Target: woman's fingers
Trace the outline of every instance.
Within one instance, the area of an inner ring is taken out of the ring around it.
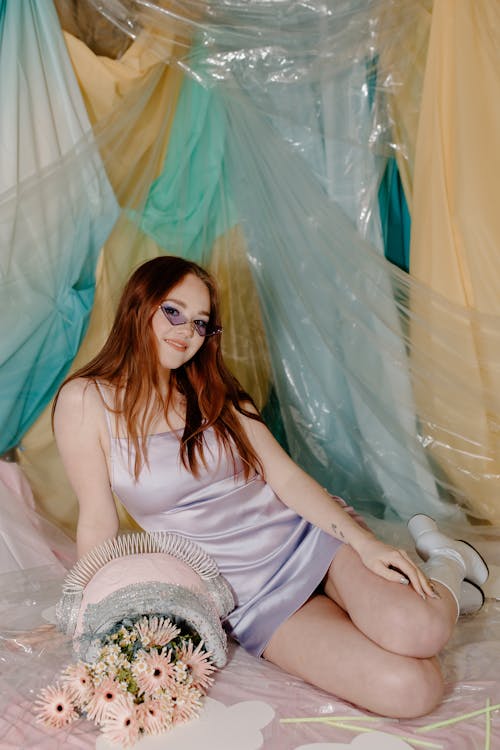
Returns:
[[[405,549],[398,549],[375,539],[370,539],[365,541],[358,551],[365,565],[374,572],[387,580],[411,585],[416,592],[423,598],[437,598],[438,596],[434,590],[431,583],[420,569],[411,559]]]
[[[394,554],[391,559],[389,567],[401,572],[408,580],[416,592],[425,599],[428,596],[432,598],[436,598],[436,594],[433,589],[432,585],[420,569],[413,562],[409,557],[405,550],[394,550]]]
[[[399,550],[400,553],[408,563],[415,572],[420,582],[422,588],[426,595],[432,598],[439,598],[435,591],[433,586],[431,582],[425,575],[421,569],[412,561],[408,554],[405,550]]]

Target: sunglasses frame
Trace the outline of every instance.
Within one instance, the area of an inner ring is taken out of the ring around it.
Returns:
[[[207,338],[211,336],[221,334],[223,330],[221,326],[207,324],[207,331],[205,334],[201,334],[195,321],[187,319],[181,311],[177,311],[184,319],[177,322],[173,322],[168,315],[165,309],[174,306],[164,303],[157,305],[169,323],[175,327],[189,323],[201,338]]]

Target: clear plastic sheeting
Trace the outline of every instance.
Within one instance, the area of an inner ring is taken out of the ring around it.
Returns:
[[[409,204],[412,196],[417,121],[432,14],[430,0],[311,0],[214,1],[90,0],[81,4],[57,0],[66,41],[104,167],[123,211],[101,254],[91,327],[73,366],[93,355],[105,335],[122,281],[137,263],[164,251],[203,261],[221,277],[226,313],[223,347],[237,375],[264,409],[276,401],[272,425],[298,461],[332,491],[366,514],[406,518],[418,509],[457,524],[465,521],[465,513],[477,520],[500,520],[500,505],[491,489],[500,479],[498,433],[500,419],[498,318],[448,300],[388,263],[383,256],[384,228],[377,195],[389,158],[396,157]],[[41,420],[23,440],[23,461],[32,482],[40,480],[41,442],[50,443]],[[470,377],[470,368],[461,366],[471,352],[462,327],[473,330],[477,366],[486,377]],[[447,385],[438,392],[451,406],[437,411],[425,396],[437,382]],[[76,149],[58,163],[63,175],[79,165]],[[472,426],[480,410],[488,425],[479,440]],[[37,495],[49,494],[51,484],[42,477]],[[47,183],[38,178],[34,187],[43,191]]]
[[[135,37],[134,26],[128,27],[125,34],[116,24],[116,15],[111,23],[107,20],[104,9],[100,9],[93,4],[91,0],[53,0],[63,29],[80,40],[96,54],[114,59],[121,58],[129,47]]]
[[[437,499],[433,478],[420,444],[408,380],[403,336],[395,307],[391,282],[395,279],[385,260],[359,238],[344,213],[331,201],[311,175],[307,181],[301,160],[263,123],[259,123],[242,102],[235,106],[230,100],[230,146],[239,156],[239,169],[231,182],[248,219],[245,228],[266,319],[274,376],[290,448],[297,461],[328,487],[368,512],[379,514],[383,503],[403,517],[411,515],[414,508],[425,509],[433,515],[452,515],[456,510]],[[283,199],[278,182],[285,172],[289,200],[302,207],[294,213]],[[253,151],[253,138],[260,127],[259,154]],[[262,179],[261,164],[265,164],[266,186]]]
[[[500,515],[484,486],[498,480],[496,444],[454,439],[454,423],[438,425],[440,438],[450,435],[445,452],[436,443],[432,409],[424,402],[415,407],[414,396],[436,379],[448,382],[455,401],[472,421],[479,403],[488,399],[488,415],[499,414],[498,396],[483,380],[477,392],[455,365],[465,356],[455,338],[457,317],[469,319],[485,342],[482,351],[489,361],[480,364],[494,370],[498,365],[497,333],[492,321],[451,303],[397,271],[378,255],[382,245],[377,193],[387,157],[414,158],[403,141],[394,118],[401,109],[401,90],[407,89],[406,114],[418,111],[420,96],[418,75],[406,80],[409,73],[396,54],[415,29],[412,59],[423,59],[432,9],[428,3],[384,2],[277,2],[105,3],[95,5],[125,33],[133,27],[156,38],[174,33],[196,42],[176,62],[200,85],[216,88],[224,100],[229,123],[226,138],[229,200],[236,202],[262,304],[276,387],[284,420],[287,443],[296,459],[330,488],[367,512],[408,516],[417,508],[444,517],[460,516],[457,504],[475,516],[491,520]],[[423,328],[436,344],[417,355],[421,339],[413,334]],[[456,354],[453,362],[440,356],[439,347],[448,348],[450,340]],[[465,492],[460,479],[460,468],[473,479]],[[464,465],[464,452],[477,458]],[[450,463],[459,468],[448,478]]]

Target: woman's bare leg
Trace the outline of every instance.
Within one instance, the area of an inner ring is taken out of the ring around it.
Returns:
[[[312,598],[278,628],[264,651],[265,658],[292,674],[296,675],[338,697],[381,715],[399,718],[413,718],[430,712],[442,700],[443,684],[437,660],[403,656],[389,652],[371,640],[356,627],[342,608],[326,596],[319,595]]]
[[[324,586],[325,594],[345,610],[356,627],[369,638],[387,651],[402,655],[423,658],[431,657],[438,653],[449,639],[455,623],[457,612],[455,599],[443,585],[433,583],[440,598],[423,600],[410,586],[386,581],[366,568],[357,554],[348,544],[339,550],[330,567]]]

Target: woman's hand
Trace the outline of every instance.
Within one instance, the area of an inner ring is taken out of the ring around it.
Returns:
[[[363,563],[369,570],[387,580],[411,585],[417,593],[425,599],[426,597],[437,598],[438,596],[433,589],[432,585],[420,569],[412,561],[405,550],[395,548],[382,542],[374,537],[363,539],[361,544],[356,545],[356,550],[360,556]]]

